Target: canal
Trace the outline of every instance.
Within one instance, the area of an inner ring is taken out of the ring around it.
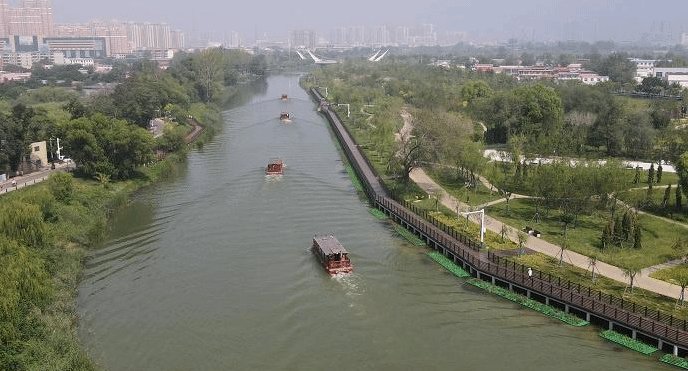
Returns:
[[[266,83],[246,87],[233,107],[224,112],[225,126],[220,134],[202,149],[192,151],[176,176],[135,193],[129,206],[116,213],[108,240],[89,254],[78,297],[79,336],[90,356],[106,370],[320,370],[325,369],[386,370],[553,370],[623,369],[628,370],[666,370],[669,366],[602,340],[596,328],[573,328],[467,285],[425,256],[426,248],[414,247],[398,236],[388,221],[375,220],[354,190],[325,120],[315,110],[315,105],[298,85],[296,75],[271,76]],[[330,279],[308,250],[314,234],[334,234],[349,252],[355,271],[351,276]],[[263,171],[270,157],[282,157],[286,165],[282,178],[266,178]],[[280,111],[288,111],[295,117],[291,123],[279,123]],[[288,93],[288,101],[278,99]]]

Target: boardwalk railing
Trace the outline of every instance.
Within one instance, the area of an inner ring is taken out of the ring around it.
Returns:
[[[533,274],[529,277],[526,267],[515,262],[506,260],[491,252],[481,255],[478,244],[472,239],[437,220],[425,211],[404,200],[394,199],[380,181],[373,167],[359,149],[335,112],[329,109],[327,104],[321,105],[321,110],[332,126],[346,156],[363,185],[370,202],[376,207],[387,213],[398,222],[418,234],[430,244],[443,248],[474,269],[477,275],[488,275],[550,298],[596,316],[645,333],[684,348],[688,350],[688,322],[684,319],[678,319],[667,313],[626,301],[622,298],[609,295],[581,284],[561,279],[531,268]],[[316,89],[312,89],[311,94],[319,103],[323,98]]]

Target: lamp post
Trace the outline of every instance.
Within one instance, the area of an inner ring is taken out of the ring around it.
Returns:
[[[324,89],[325,91],[325,98],[329,97],[328,96],[328,92],[327,87],[319,87],[320,89]]]
[[[480,242],[481,246],[483,245],[484,241],[484,209],[480,209],[482,210],[474,211],[470,212],[460,213],[457,212],[457,217],[459,213],[460,214],[464,215],[467,217],[472,214],[480,214]],[[457,210],[458,212],[458,208],[457,206]]]
[[[338,104],[338,106],[346,105],[347,107],[347,118],[351,117],[350,116],[350,104],[346,103],[348,104]]]

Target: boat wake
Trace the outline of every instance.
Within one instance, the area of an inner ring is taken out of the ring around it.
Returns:
[[[353,273],[342,273],[340,274],[331,275],[332,279],[333,279],[342,285],[346,292],[347,296],[351,296],[351,297],[364,295],[365,291],[364,284],[361,276],[357,274]]]

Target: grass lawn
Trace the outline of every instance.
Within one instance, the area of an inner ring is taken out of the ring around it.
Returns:
[[[628,282],[620,282],[597,275],[594,284],[592,281],[591,269],[586,270],[565,263],[559,267],[558,259],[541,254],[534,254],[532,255],[513,256],[508,259],[527,266],[530,266],[544,273],[550,274],[554,277],[561,277],[562,281],[566,279],[575,282],[579,282],[587,287],[599,290],[607,294],[623,298],[642,306],[647,306],[652,310],[660,310],[666,313],[682,319],[688,319],[688,307],[676,306],[676,299],[671,298],[654,293],[649,291],[634,287],[632,293],[628,287]]]
[[[463,181],[457,180],[456,175],[456,170],[450,168],[432,167],[423,168],[428,175],[451,195],[460,201],[465,202],[472,206],[477,206],[502,198],[497,191],[492,191],[479,181],[477,189],[466,185]]]
[[[688,224],[688,207],[684,206],[680,212],[675,207],[676,202],[675,195],[676,184],[673,184],[667,204],[667,207],[662,207],[662,203],[666,186],[653,187],[648,198],[648,189],[633,189],[619,194],[619,198],[627,204],[638,208],[646,212]]]
[[[676,239],[686,235],[686,228],[646,215],[638,215],[642,233],[642,249],[633,249],[630,242],[627,247],[609,247],[602,249],[600,240],[603,228],[607,222],[609,216],[607,212],[596,212],[591,215],[580,215],[576,227],[569,226],[567,241],[568,249],[588,256],[595,255],[601,261],[620,267],[625,267],[632,263],[636,262],[642,266],[647,267],[671,260],[679,258],[681,253],[672,250],[671,246]],[[560,245],[564,242],[563,233],[563,225],[560,221],[560,213],[556,210],[551,210],[548,215],[542,211],[540,222],[534,223],[535,208],[532,201],[524,199],[514,199],[509,202],[510,212],[506,213],[506,203],[491,206],[486,210],[488,214],[512,226],[520,229],[529,226],[542,232],[541,238],[551,243]]]

